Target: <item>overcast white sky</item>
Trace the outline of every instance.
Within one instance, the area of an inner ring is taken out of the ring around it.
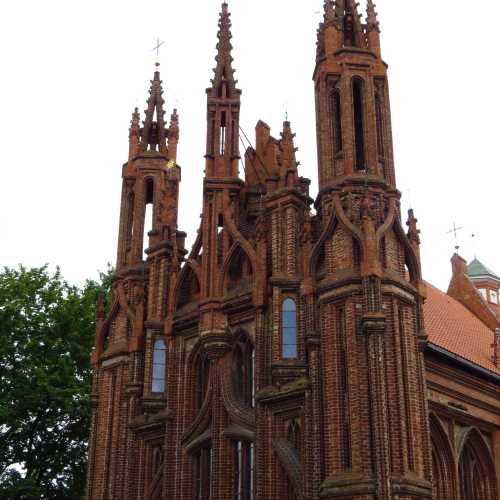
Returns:
[[[1,49],[0,110],[1,179],[0,184],[0,265],[60,265],[67,280],[81,282],[115,261],[121,182],[121,166],[127,159],[129,117],[136,101],[143,110],[153,70],[155,37],[167,41],[160,55],[167,113],[177,105],[182,123],[178,159],[183,171],[179,228],[188,231],[190,243],[198,226],[201,207],[206,102],[204,91],[213,73],[219,0],[119,0],[43,0],[20,0],[0,3],[0,45]],[[424,276],[442,288],[448,285],[454,240],[447,232],[455,222],[466,229],[460,231],[461,254],[469,260],[475,255],[470,234],[476,233],[475,251],[481,260],[500,274],[498,215],[500,81],[497,28],[500,17],[499,0],[482,0],[479,13],[469,0],[410,1],[406,0],[378,0],[384,59],[389,63],[392,111],[398,185],[404,196],[404,206],[414,205],[421,229]],[[302,175],[312,178],[314,196],[317,183],[316,143],[312,75],[314,65],[316,32],[323,0],[231,0],[235,66],[242,91],[242,127],[253,141],[253,130],[258,118],[267,122],[278,136],[287,106],[296,136]]]

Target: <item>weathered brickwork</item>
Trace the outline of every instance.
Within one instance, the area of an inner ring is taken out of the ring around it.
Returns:
[[[215,74],[207,91],[207,140],[203,186],[203,211],[195,245],[188,251],[177,222],[181,168],[176,161],[180,122],[175,109],[167,125],[159,69],[154,73],[144,123],[136,108],[131,119],[129,158],[124,166],[117,263],[111,304],[99,304],[95,352],[87,499],[92,500],[271,500],[342,499],[347,500],[496,499],[500,464],[500,439],[497,383],[470,377],[436,356],[424,356],[427,340],[423,312],[426,289],[421,273],[417,222],[411,210],[404,230],[395,178],[387,70],[381,56],[379,25],[371,0],[364,24],[353,1],[326,1],[319,30],[314,85],[316,97],[319,191],[315,201],[309,195],[309,180],[300,176],[291,124],[286,120],[279,139],[273,138],[266,123],[257,123],[255,147],[244,152],[244,180],[239,176],[240,91],[233,76],[230,15],[225,2],[220,15]],[[478,408],[464,410],[456,402],[473,385]]]

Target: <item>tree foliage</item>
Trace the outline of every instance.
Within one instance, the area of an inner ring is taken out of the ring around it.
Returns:
[[[47,267],[28,269],[20,266],[16,269],[6,268],[0,274],[0,499],[18,500],[45,499],[78,499],[84,496],[90,412],[89,400],[91,372],[89,356],[94,341],[96,303],[101,292],[110,293],[111,271],[101,275],[100,282],[89,281],[81,288],[70,285],[62,279],[60,272],[50,273]]]

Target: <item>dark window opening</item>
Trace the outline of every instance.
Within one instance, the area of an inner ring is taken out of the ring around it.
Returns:
[[[194,476],[195,498],[197,500],[211,500],[211,486],[212,464],[212,450],[211,445],[200,449],[194,457]]]
[[[199,409],[201,408],[204,402],[206,395],[208,387],[209,375],[210,364],[209,360],[205,357],[201,357],[198,362],[197,369],[196,392],[196,408]]]
[[[234,456],[233,460],[234,472],[233,486],[234,492],[234,500],[253,500],[254,482],[253,478],[254,474],[254,447],[253,443],[241,441],[237,441],[233,443],[233,452]]]
[[[356,46],[355,39],[355,32],[354,19],[351,14],[347,14],[344,18],[344,46]]]
[[[199,300],[200,291],[200,287],[199,282],[196,275],[193,270],[189,268],[184,278],[180,287],[177,305],[179,309],[188,304],[195,302]]]
[[[246,337],[242,337],[237,343],[234,350],[235,372],[235,383],[239,396],[244,404],[253,408],[255,405],[255,350],[252,343]]]
[[[163,339],[159,339],[155,341],[154,346],[153,352],[152,381],[151,389],[152,393],[162,393],[165,391],[166,373],[166,347],[165,343]]]
[[[294,300],[288,298],[284,300],[282,307],[282,358],[289,359],[297,358],[297,321],[296,304]]]
[[[226,142],[226,131],[227,133],[226,126],[226,112],[222,112],[221,114],[220,133],[220,148],[219,152],[220,156],[225,154]]]
[[[363,87],[363,81],[359,78],[354,78],[352,83],[353,93],[353,108],[354,116],[355,138],[355,167],[357,171],[366,170],[364,136],[364,110]]]
[[[326,260],[325,245],[323,245],[317,258],[316,263],[316,270],[315,274],[317,282],[318,281],[320,281],[324,279],[326,275]]]
[[[361,249],[358,241],[356,238],[352,238],[353,261],[355,267],[359,267],[361,262]]]
[[[491,457],[483,456],[483,454],[478,452],[470,441],[464,447],[460,458],[459,467],[459,474],[461,497],[462,500],[488,500],[493,497],[494,483],[493,466],[490,473],[487,463],[492,463]],[[485,453],[490,453],[486,449]]]
[[[290,422],[288,429],[288,439],[296,450],[300,459],[302,447],[302,440],[300,424],[298,420],[299,419],[295,419]]]
[[[147,257],[146,250],[149,246],[149,232],[153,230],[154,226],[154,208],[153,210],[154,203],[154,181],[151,179],[147,179],[145,187],[145,199],[144,222],[143,245],[143,258],[145,261]]]
[[[134,210],[135,196],[133,192],[128,194],[127,205],[127,234],[126,239],[127,245],[127,249],[130,248],[132,240],[133,234]]]
[[[330,100],[330,105],[331,125],[332,135],[333,151],[335,155],[341,152],[343,148],[342,130],[341,115],[341,104],[340,93],[338,89],[336,89],[331,93]]]
[[[383,119],[382,100],[379,90],[375,94],[376,123],[377,139],[377,148],[379,157],[384,158],[384,151],[383,128]]]
[[[226,280],[226,285],[227,291],[242,290],[248,287],[253,282],[253,272],[250,260],[240,248],[232,258],[229,267]]]

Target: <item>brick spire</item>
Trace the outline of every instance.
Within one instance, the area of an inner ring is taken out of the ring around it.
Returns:
[[[214,77],[211,81],[212,86],[207,89],[207,152],[206,156],[207,164],[205,172],[207,177],[238,178],[239,146],[239,115],[241,90],[236,88],[236,82],[232,65],[231,24],[228,4],[224,2],[219,15],[217,53],[215,59],[217,64],[214,70]]]
[[[225,1],[222,5],[219,22],[219,30],[217,35],[218,39],[217,47],[217,54],[215,58],[217,64],[214,70],[214,77],[211,81],[212,85],[211,92],[212,96],[221,95],[221,91],[224,86],[226,90],[228,98],[234,93],[240,93],[236,88],[237,81],[234,78],[234,71],[232,67],[233,58],[231,54],[232,49],[231,38],[232,39],[230,14],[228,9],[228,5]]]
[[[132,115],[131,124],[129,130],[129,159],[138,154],[141,135],[140,119],[140,115],[139,111],[136,106]]]
[[[366,17],[368,30],[373,29],[379,31],[379,28],[378,15],[376,11],[376,6],[373,2],[373,0],[368,0],[367,7],[367,15]]]
[[[166,132],[163,106],[165,102],[162,97],[163,93],[162,84],[158,67],[160,63],[157,63],[157,68],[154,73],[154,77],[151,83],[150,92],[150,96],[147,102],[148,106],[145,112],[146,117],[144,122],[144,126],[142,132],[142,141],[145,146],[149,146],[149,150],[158,150],[163,153],[166,153]],[[156,122],[155,120],[156,113]]]
[[[168,133],[168,155],[170,160],[176,161],[177,157],[177,146],[179,139],[179,117],[176,109],[174,109],[171,115],[170,119],[170,123]]]
[[[287,186],[293,186],[298,180],[298,168],[299,162],[297,162],[295,153],[299,149],[295,147],[294,141],[295,135],[292,131],[290,122],[288,120],[283,123],[283,130],[281,133],[280,149],[282,158],[281,175]]]
[[[336,11],[335,2],[332,0],[325,0],[324,5],[324,23],[334,22],[337,16],[336,15]]]

